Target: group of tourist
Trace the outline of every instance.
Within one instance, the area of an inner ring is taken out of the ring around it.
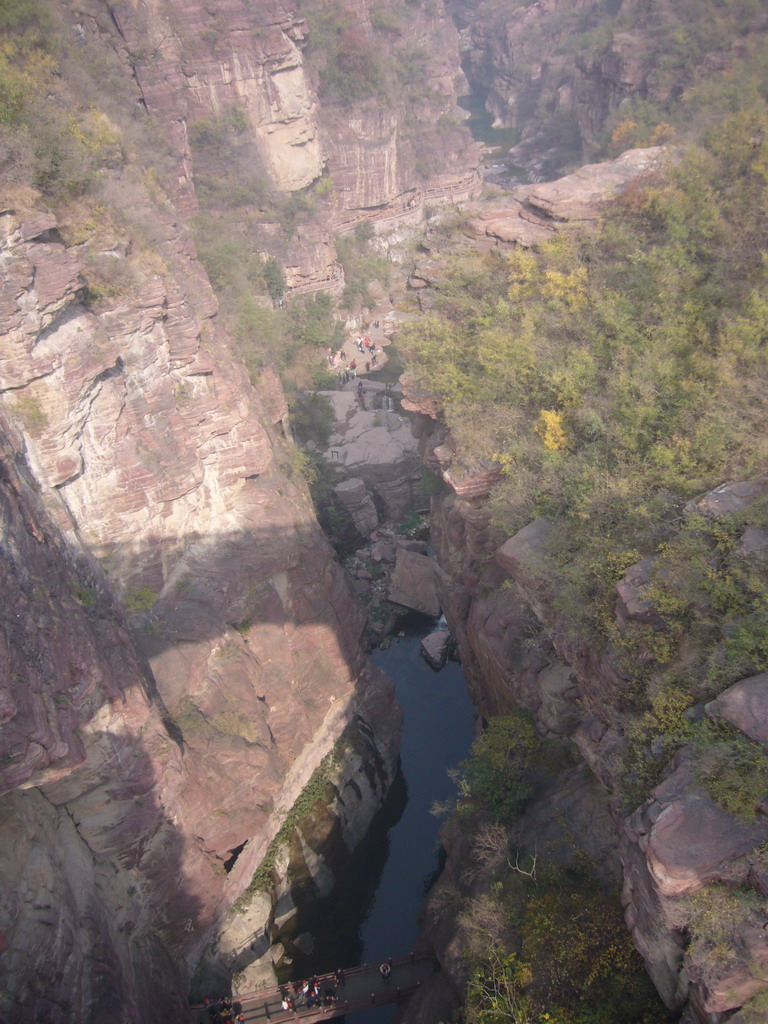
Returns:
[[[337,1000],[337,988],[345,983],[343,971],[337,970],[332,978],[323,979],[322,987],[316,976],[304,981],[297,981],[292,984],[292,993],[288,987],[281,988],[280,992],[282,1009],[286,1012],[294,1012],[301,1006],[308,1008],[328,1008],[334,1006]]]
[[[300,1008],[324,1010],[336,1006],[338,989],[345,985],[345,973],[339,968],[331,975],[290,983],[281,987],[279,991],[282,1010],[287,1013],[297,1013]],[[213,1024],[244,1024],[245,1020],[240,1003],[234,1002],[228,997],[224,996],[219,999],[206,998],[203,1004]],[[392,960],[390,959],[380,965],[379,971],[383,980],[388,982],[392,971]]]
[[[204,1005],[211,1019],[214,1024],[244,1024],[245,1018],[243,1014],[238,1011],[242,1008],[238,1003],[233,1003],[231,999],[225,996],[217,1000],[213,1000],[207,997],[204,1001]]]
[[[335,353],[329,346],[326,350],[328,366],[332,369],[337,369],[338,383],[339,389],[347,384],[350,380],[354,380],[359,371],[369,373],[378,368],[379,350],[376,345],[367,334],[360,334],[354,339],[357,353],[365,357],[361,362],[362,366],[358,367],[358,360],[356,355],[349,359],[344,346]],[[373,322],[373,327],[379,328],[379,320]],[[365,324],[364,329],[372,325]]]
[[[364,363],[366,372],[371,372],[371,369],[377,368],[378,360],[378,351],[375,344],[367,336],[363,344],[362,338],[358,338],[358,350],[360,354],[370,356]],[[327,357],[328,363],[331,368],[335,368],[339,363],[347,364],[347,356],[346,351],[342,348],[335,354],[331,348],[327,348]],[[357,367],[356,357],[349,362],[349,369],[354,371]],[[341,367],[338,372],[342,372]]]

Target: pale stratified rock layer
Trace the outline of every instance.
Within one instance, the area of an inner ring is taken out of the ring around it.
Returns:
[[[39,787],[45,799],[38,806],[13,793],[8,827],[27,835],[23,896],[4,907],[0,925],[14,949],[0,1012],[13,1024],[99,1010],[108,991],[118,993],[120,1021],[178,1018],[190,966],[250,877],[315,767],[355,716],[375,729],[390,716],[392,694],[385,680],[366,671],[359,644],[363,623],[313,516],[308,496],[281,471],[272,423],[285,416],[285,403],[274,375],[263,405],[218,330],[214,298],[179,227],[164,221],[166,273],[144,276],[121,305],[96,310],[86,302],[79,255],[59,241],[52,218],[17,215],[7,206],[2,214],[3,284],[0,301],[5,330],[0,341],[0,407],[6,416],[4,547],[10,558],[3,588],[5,614],[0,649],[5,672],[0,692],[5,786]],[[376,741],[380,756],[391,765],[397,736],[388,725]],[[117,589],[135,611],[130,641],[115,595]],[[67,823],[61,853],[47,849],[58,821]],[[72,931],[81,914],[91,915],[92,927]],[[228,875],[221,865],[246,843]],[[40,902],[31,895],[39,885],[48,895]]]

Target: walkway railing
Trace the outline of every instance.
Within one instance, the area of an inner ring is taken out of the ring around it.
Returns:
[[[460,202],[470,198],[483,182],[474,172],[472,175],[441,185],[417,189],[411,193],[405,193],[396,199],[392,205],[376,212],[365,212],[349,217],[344,217],[332,223],[333,234],[346,234],[353,230],[357,224],[368,221],[374,224],[392,224],[410,219],[430,202]],[[289,301],[294,296],[321,291],[326,291],[337,296],[343,291],[345,283],[343,266],[339,263],[334,263],[330,274],[319,280],[309,282],[288,288],[285,297]]]
[[[319,291],[327,291],[333,294],[341,294],[345,286],[345,276],[342,264],[335,262],[331,267],[331,272],[321,279],[301,284],[288,288],[286,295],[288,299],[297,295],[307,294]]]
[[[250,1024],[313,1024],[372,1007],[400,1001],[414,992],[434,973],[436,965],[431,955],[411,955],[387,959],[391,974],[385,978],[381,972],[381,962],[370,963],[342,971],[343,981],[337,983],[335,975],[328,974],[316,976],[321,999],[321,1005],[314,1006],[297,1005],[295,1009],[286,1011],[282,1007],[283,993],[287,991],[293,996],[292,984],[239,995],[232,1000],[236,1011]],[[198,1024],[212,1024],[206,1006],[191,1007],[191,1020]],[[330,990],[334,992],[332,1005],[322,1005],[323,997]]]

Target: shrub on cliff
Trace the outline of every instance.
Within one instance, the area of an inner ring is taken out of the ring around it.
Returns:
[[[342,322],[334,318],[333,311],[333,301],[329,293],[319,292],[312,296],[303,296],[291,304],[286,311],[292,335],[298,344],[310,345],[323,349],[330,348],[336,351],[344,341],[344,330]]]
[[[463,1017],[468,1024],[641,1024],[659,1024],[669,1018],[661,1005],[625,926],[619,895],[603,891],[588,870],[549,866],[534,881],[512,873],[491,886],[489,895],[470,899],[460,914],[468,979]]]
[[[319,77],[318,95],[326,101],[350,104],[382,93],[386,83],[386,74],[381,52],[367,35],[363,26],[355,22],[351,13],[337,0],[321,3],[316,0],[301,0],[299,7],[307,21],[308,31],[307,55],[317,70]]]
[[[269,207],[274,199],[261,154],[251,132],[246,112],[239,105],[233,105],[219,114],[211,114],[197,118],[189,124],[189,136],[194,162],[194,172],[196,191],[204,210],[234,211],[246,206],[260,208]],[[219,222],[218,230],[223,233],[228,229]]]
[[[660,1008],[627,929],[618,895],[603,892],[591,877],[581,872],[555,872],[539,891],[526,902],[522,924],[522,958],[527,964],[544,966],[534,971],[526,991],[534,1006],[550,1013],[551,1021],[575,1024],[625,1024],[644,1020],[658,1022]]]
[[[371,244],[374,234],[372,225],[366,221],[356,226],[355,232],[351,235],[336,237],[335,242],[338,259],[343,264],[345,275],[345,287],[341,302],[343,308],[353,311],[361,304],[369,308],[374,308],[375,300],[369,292],[369,287],[375,280],[385,284],[389,283],[391,265],[387,259],[375,251]]]
[[[687,956],[700,970],[734,963],[742,954],[744,932],[751,926],[754,930],[762,929],[764,922],[764,899],[752,889],[713,883],[692,894],[678,897],[674,905],[674,912],[680,927],[688,932],[690,940]]]
[[[533,791],[529,773],[535,762],[541,758],[541,746],[530,715],[523,711],[516,711],[508,715],[492,718],[483,734],[473,743],[471,757],[461,763],[458,770],[459,812],[464,817],[483,811],[504,822],[511,822],[520,812]]]
[[[436,287],[435,311],[402,330],[400,343],[421,388],[439,394],[462,461],[494,460],[503,474],[491,500],[498,528],[510,534],[540,514],[556,520],[550,570],[559,608],[573,623],[573,634],[597,640],[611,636],[613,588],[632,556],[654,554],[676,534],[685,500],[724,480],[757,475],[768,466],[768,397],[761,383],[767,370],[764,337],[768,272],[760,251],[768,231],[768,107],[762,99],[711,131],[704,145],[690,150],[679,162],[628,189],[595,236],[556,238],[537,251],[517,250],[505,261],[486,257],[456,261]],[[729,614],[735,632],[724,645],[728,655],[720,686],[732,671],[765,666],[766,653],[760,641],[761,603],[739,610],[740,594],[762,592],[762,585],[731,562],[726,570],[711,562],[712,574],[690,581],[700,595],[687,603],[693,613],[700,604],[721,624]]]
[[[708,727],[698,730],[694,745],[696,756],[695,770],[698,780],[704,785],[714,802],[738,818],[751,822],[762,816],[762,806],[768,795],[768,755],[762,747],[723,723],[702,723]]]

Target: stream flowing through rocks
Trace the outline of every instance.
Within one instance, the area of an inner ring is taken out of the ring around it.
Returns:
[[[383,808],[374,820],[366,838],[356,850],[340,884],[330,896],[299,914],[294,926],[297,943],[290,966],[282,969],[282,982],[411,952],[418,932],[417,913],[425,895],[441,868],[440,827],[443,817],[432,813],[433,807],[453,800],[457,788],[448,773],[469,755],[474,730],[473,711],[459,663],[450,661],[437,673],[419,655],[420,640],[435,628],[436,621],[414,613],[399,622],[388,649],[375,649],[369,657],[395,680],[397,697],[404,710],[404,730],[401,751],[401,771]],[[354,1014],[355,1024],[382,1024],[394,1020],[397,1008],[392,1005]],[[312,950],[301,953],[301,935],[311,935]]]

